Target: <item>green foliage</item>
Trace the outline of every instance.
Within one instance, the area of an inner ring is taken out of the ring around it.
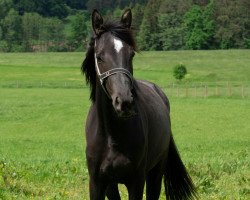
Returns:
[[[90,17],[91,13],[94,8],[98,9],[104,16],[104,18],[111,18],[120,19],[121,15],[125,8],[132,7],[133,19],[132,25],[135,29],[135,35],[138,42],[138,49],[145,50],[167,50],[190,49],[218,49],[241,48],[249,48],[248,41],[250,37],[250,21],[249,12],[250,2],[246,0],[228,0],[224,1],[206,0],[189,0],[185,1],[181,0],[140,0],[136,1],[124,0],[89,0],[85,1],[77,0],[49,0],[45,1],[35,0],[0,0],[0,40],[5,40],[8,44],[8,51],[12,51],[12,45],[16,45],[23,46],[23,51],[35,51],[60,50],[71,51],[85,49],[85,45],[91,33],[91,26]],[[58,26],[54,22],[58,22]]]
[[[186,32],[183,22],[183,17],[187,11],[188,11],[192,4],[190,1],[186,1],[178,0],[175,1],[171,0],[165,0],[161,2],[161,6],[159,8],[160,16],[159,14],[158,20],[159,32],[158,30],[159,36],[159,40],[161,44],[161,49],[164,50],[171,50],[184,49],[185,47],[185,30]]]
[[[46,35],[45,40],[50,41],[56,42],[60,42],[64,40],[64,36],[63,32],[64,26],[62,21],[56,18],[45,18],[44,26],[45,28],[46,33],[49,33],[47,34]],[[45,33],[44,31],[43,33]]]
[[[144,14],[144,6],[140,4],[137,3],[137,5],[136,3],[132,10],[133,20],[132,19],[132,24],[136,31],[140,28],[143,18]]]
[[[81,0],[66,0],[66,1],[67,4],[70,8],[79,10],[80,9],[81,10],[86,9],[86,5],[84,4],[86,4],[86,0],[85,1]]]
[[[8,52],[9,48],[8,42],[4,40],[0,40],[0,52]]]
[[[151,27],[149,22],[147,21],[146,16],[150,17],[150,13],[145,13],[144,15],[145,17],[143,19],[137,39],[139,46],[140,50],[150,50],[154,44],[152,43],[154,43],[154,39],[152,35],[154,33],[151,33],[150,28]]]
[[[20,52],[18,53],[23,52],[26,50],[23,48],[26,48],[22,46],[24,45],[18,44],[12,44],[11,46],[11,50],[9,51],[14,52],[18,52],[16,53]]]
[[[5,18],[5,17],[13,5],[13,4],[12,0],[0,0],[0,20]]]
[[[16,10],[22,15],[26,12],[36,12],[38,8],[37,5],[38,5],[37,2],[39,1],[33,0],[14,0],[14,6],[15,10]]]
[[[0,42],[3,36],[3,31],[1,25],[0,26]]]
[[[87,22],[87,17],[85,13],[77,13],[73,21],[72,22],[72,38],[71,38],[74,43],[75,48],[82,47],[86,45],[86,39],[90,30],[88,29]]]
[[[121,17],[123,13],[123,10],[119,8],[117,8],[113,11],[112,16],[112,18],[116,20],[120,20]]]
[[[11,51],[13,45],[16,44],[21,44],[22,38],[22,29],[21,18],[19,14],[13,9],[11,9],[6,16],[2,21],[2,29],[3,34],[2,38],[6,41],[8,45],[8,50],[6,51]]]
[[[192,6],[192,7],[186,14],[184,18],[184,20],[186,27],[186,44],[187,48],[192,49],[210,49],[208,48],[212,46],[211,45],[213,38],[215,29],[214,22],[212,17],[213,17],[214,10],[213,1],[211,1],[211,3],[207,5],[205,9],[203,11],[200,6],[196,5]]]
[[[31,50],[33,41],[41,39],[40,38],[40,33],[41,29],[40,27],[43,22],[43,18],[38,14],[36,13],[25,13],[22,18],[23,36],[23,46],[24,46],[26,51],[30,51]]]
[[[69,12],[69,9],[65,3],[65,1],[57,0],[48,0],[44,1],[34,0],[18,0],[20,1],[16,1],[14,6],[17,11],[22,15],[26,12],[36,12],[41,15],[45,17],[56,17],[61,19],[66,18]]]
[[[161,14],[158,19],[159,29],[159,41],[161,42],[162,50],[174,50],[181,49],[184,45],[184,36],[185,30],[182,25],[182,18],[174,13],[170,13],[168,14]]]
[[[248,49],[250,49],[250,38],[246,38],[245,41],[245,47]]]
[[[46,0],[48,1],[45,1],[49,3],[45,4],[46,6],[44,10],[44,12],[40,13],[45,16],[56,17],[60,19],[62,19],[68,16],[69,10],[69,9],[64,2],[65,1],[57,0]]]
[[[100,0],[90,0],[86,1],[86,3],[87,11],[92,12],[93,9],[97,9],[104,13],[108,13],[108,12],[113,10],[117,8],[119,9],[123,9],[131,5],[131,0],[104,0],[106,1]],[[139,0],[138,3],[143,2],[141,3],[146,3],[141,1],[145,1],[143,0]]]
[[[203,32],[207,33],[206,34],[206,48],[208,49],[212,47],[213,49],[213,43],[215,31],[215,23],[214,19],[215,11],[215,5],[214,0],[211,0],[209,4],[208,3],[204,10],[202,14],[203,20]]]
[[[228,2],[220,1],[216,1],[216,10],[217,14],[216,23],[217,30],[215,36],[216,41],[221,48],[244,48],[244,38],[249,38],[250,36],[250,18],[248,13],[249,13],[250,1],[240,0],[238,1],[226,1]]]
[[[179,64],[175,66],[173,72],[173,76],[178,80],[182,80],[185,76],[187,74],[187,70],[185,66],[186,65],[180,64]]]
[[[160,0],[149,0],[149,1],[144,11],[144,15],[143,18],[138,35],[138,40],[139,48],[142,50],[160,50],[160,47],[158,33],[159,29],[158,28],[158,16],[157,11],[159,10]]]
[[[47,51],[50,52],[66,52],[68,50],[68,46],[66,44],[62,43],[55,43],[53,44],[49,46],[48,45]]]

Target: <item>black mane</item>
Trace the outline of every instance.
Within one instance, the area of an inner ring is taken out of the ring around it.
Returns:
[[[132,46],[135,51],[137,50],[135,40],[134,38],[132,29],[129,29],[124,26],[121,22],[115,21],[106,21],[102,26],[100,35],[99,35],[95,37],[91,37],[85,60],[83,61],[81,69],[82,73],[85,74],[86,82],[90,87],[91,95],[90,93],[90,98],[92,101],[96,101],[95,100],[96,78],[94,52],[95,39],[96,39],[100,38],[103,33],[108,32],[109,32],[116,37],[120,39],[129,45]]]

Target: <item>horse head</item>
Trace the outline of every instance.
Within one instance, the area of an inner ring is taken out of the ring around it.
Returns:
[[[92,25],[95,35],[94,51],[95,67],[96,74],[99,80],[99,83],[102,87],[106,94],[112,101],[112,105],[119,117],[129,117],[134,114],[134,105],[133,84],[134,81],[132,73],[133,74],[132,60],[135,54],[135,43],[131,31],[131,25],[132,17],[131,10],[127,9],[123,14],[120,21],[116,22],[108,22],[104,23],[102,17],[97,10],[94,10],[92,14]]]

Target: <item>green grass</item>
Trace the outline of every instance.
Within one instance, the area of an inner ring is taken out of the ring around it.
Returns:
[[[161,85],[165,85],[171,82],[175,82],[172,74],[173,68],[176,64],[183,63],[188,69],[187,81],[192,82],[198,82],[202,81],[209,82],[218,82],[223,81],[249,83],[250,71],[250,50],[228,50],[226,51],[180,51],[158,52],[142,52],[136,55],[134,61],[135,76],[156,82]],[[27,53],[19,54],[12,53],[10,54],[0,54],[0,62],[1,72],[0,83],[7,81],[28,81],[33,82],[37,81],[52,82],[54,83],[64,81],[73,82],[75,81],[81,83],[82,79],[79,68],[85,55],[84,53]]]
[[[48,81],[52,88],[28,87],[18,88],[0,87],[0,199],[88,199],[88,173],[86,167],[84,125],[89,105],[89,92],[87,88],[65,88],[57,83],[69,81],[83,82],[79,69],[80,64],[83,58],[83,53],[41,53],[37,54],[0,54],[0,84],[10,81],[29,81],[33,83],[41,81]],[[198,189],[201,199],[220,199],[245,200],[250,199],[250,136],[249,131],[250,103],[249,99],[213,97],[207,98],[182,98],[170,97],[171,109],[172,128],[177,145],[183,159]],[[215,73],[221,81],[249,82],[250,76],[249,55],[250,51],[240,50],[234,51],[210,51],[144,52],[135,59],[135,76],[155,81],[159,84],[172,83],[172,66],[180,62],[185,63],[190,73],[188,78],[190,82],[203,81],[212,82],[216,81],[212,75],[208,79],[204,79],[208,73]],[[126,190],[122,186],[121,191],[123,199],[127,199]],[[165,199],[162,191],[161,199]],[[168,94],[168,87],[164,90]]]
[[[84,147],[85,143],[83,129],[83,125],[87,112],[88,98],[84,96],[84,90],[77,90],[45,89],[38,90],[34,89],[1,89],[0,120],[1,125],[0,132],[2,137],[0,143],[0,152],[1,158],[0,169],[2,170],[0,178],[0,198],[12,199],[14,195],[24,198],[30,198],[34,195],[43,198],[46,197],[51,198],[56,196],[61,197],[77,193],[78,198],[84,195],[84,187],[87,187],[86,181],[87,177],[87,173],[84,158]]]

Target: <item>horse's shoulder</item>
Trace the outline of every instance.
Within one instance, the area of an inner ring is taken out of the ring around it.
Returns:
[[[159,95],[164,102],[167,107],[170,113],[170,105],[169,100],[168,98],[159,86],[151,82],[143,80],[136,80],[137,84],[141,85],[141,84],[154,91]]]
[[[142,84],[152,89],[154,89],[154,86],[155,84],[151,82],[144,80],[136,80],[137,84],[140,84],[138,85]]]

